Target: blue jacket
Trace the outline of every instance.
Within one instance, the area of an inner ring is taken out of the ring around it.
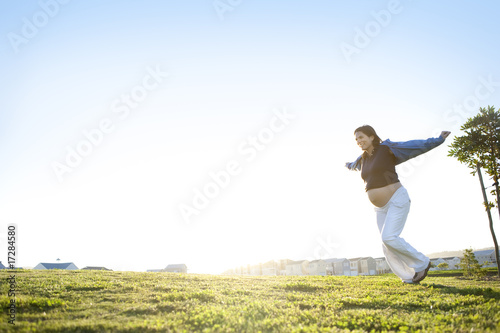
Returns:
[[[393,142],[388,139],[379,144],[388,146],[396,158],[396,165],[400,164],[410,159],[420,155],[427,152],[443,143],[446,140],[440,136],[436,138],[431,138],[424,140],[413,140],[402,142]],[[354,162],[350,162],[346,163],[346,167],[350,170],[359,171],[361,170],[362,160],[362,154]]]

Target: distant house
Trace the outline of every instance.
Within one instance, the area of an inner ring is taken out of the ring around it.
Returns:
[[[279,275],[279,270],[278,263],[273,260],[272,260],[261,265],[261,274],[264,275],[270,275],[272,276]]]
[[[309,275],[309,261],[305,260],[301,261],[293,261],[289,262],[286,266],[286,275]]]
[[[443,258],[448,265],[449,267],[447,268],[452,269],[458,269],[461,261],[461,259],[457,257],[447,257]]]
[[[359,259],[360,264],[359,269],[359,274],[362,275],[375,275],[377,271],[376,260],[371,257],[363,257]]]
[[[276,275],[299,276],[309,275],[330,276],[330,275],[339,276],[373,275],[390,273],[392,272],[385,258],[381,257],[375,259],[371,257],[359,257],[354,259],[340,258],[319,259],[310,261],[306,260],[293,261],[288,259],[282,260],[274,260],[256,265],[246,265],[227,270],[222,274],[233,275]],[[449,258],[456,261],[456,258]]]
[[[262,274],[262,264],[258,264],[256,265],[250,266],[250,275],[257,276],[263,275]]]
[[[233,274],[238,275],[249,275],[250,273],[249,266],[240,266],[233,269]]]
[[[375,275],[377,272],[377,265],[376,260],[371,257],[357,257],[359,258],[355,258],[349,259],[350,263],[351,273],[352,276],[361,275]]]
[[[33,269],[42,270],[56,269],[69,270],[78,270],[78,267],[72,263],[39,263],[38,265],[33,268]]]
[[[187,273],[187,266],[184,264],[171,264],[173,265],[168,265],[164,270],[165,272],[178,273]]]
[[[320,259],[318,260],[314,260],[310,262],[309,263],[309,275],[315,275],[326,276],[327,274],[327,262],[324,260]]]
[[[292,260],[288,259],[282,259],[277,261],[277,275],[287,275],[287,271],[286,266],[292,262]]]
[[[432,267],[431,270],[441,270],[437,266],[442,263],[448,263],[448,269],[452,270],[453,269],[459,269],[460,267],[461,258],[463,258],[463,254],[458,256],[448,257],[431,258]],[[474,251],[475,257],[480,264],[484,265],[486,262],[490,265],[482,267],[496,267],[496,261],[495,252],[493,248],[488,250]]]
[[[350,276],[358,276],[359,274],[359,259],[361,258],[351,258],[353,259],[348,259],[350,264]]]
[[[236,269],[236,274],[241,275],[251,275],[252,273],[252,267],[249,263],[248,265],[241,266]],[[255,267],[253,270],[254,274],[255,273],[257,269]]]
[[[110,269],[108,269],[104,267],[94,266],[87,266],[81,269],[82,270],[98,270],[113,271]]]
[[[438,268],[438,265],[444,263],[448,264],[448,268],[445,269],[447,270],[458,269],[461,261],[461,259],[457,257],[447,257],[443,258],[431,258],[430,260],[433,267],[429,270],[441,270],[441,268]]]
[[[479,263],[484,265],[486,262],[490,264],[489,266],[483,266],[486,267],[492,267],[496,266],[497,262],[496,263],[495,249],[490,249],[492,250],[475,251],[474,254]]]
[[[330,258],[332,259],[327,259],[323,260],[327,263],[327,275],[333,275],[340,276],[344,275],[349,276],[351,271],[350,268],[350,262],[348,259],[344,258]]]
[[[440,268],[437,268],[438,265],[445,262],[443,258],[432,258],[430,259],[431,265],[431,269],[429,270],[437,270]]]
[[[375,257],[377,274],[382,274],[391,273],[392,271],[387,262],[385,257],[379,257],[381,258],[376,258]]]

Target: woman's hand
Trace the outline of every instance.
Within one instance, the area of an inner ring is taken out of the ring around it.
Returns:
[[[451,132],[449,131],[442,131],[440,135],[442,137],[445,139],[449,136]]]

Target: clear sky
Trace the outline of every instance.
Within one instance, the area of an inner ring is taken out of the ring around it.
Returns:
[[[192,273],[221,273],[224,269],[276,259],[314,259],[336,257],[383,256],[373,209],[366,196],[360,174],[346,170],[344,164],[361,154],[354,140],[353,129],[370,123],[382,138],[400,141],[437,136],[441,130],[453,131],[447,142],[422,157],[398,166],[399,175],[413,202],[403,237],[423,253],[493,246],[478,180],[466,167],[447,155],[449,145],[463,122],[482,106],[500,106],[500,23],[498,16],[500,6],[497,2],[441,1],[220,0],[158,1],[41,0],[0,2],[0,92],[0,250],[0,261],[7,263],[6,236],[9,222],[18,226],[18,266],[34,266],[41,262],[74,262],[78,267],[103,266],[116,270],[144,271],[184,262]],[[498,212],[492,212],[500,235]]]

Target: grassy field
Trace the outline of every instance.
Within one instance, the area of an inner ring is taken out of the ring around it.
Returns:
[[[349,331],[395,331],[476,332],[487,331],[500,332],[500,281],[469,281],[456,276],[430,276],[419,285],[404,285],[394,275],[358,277],[282,276],[276,277],[223,276],[158,273],[84,271],[46,271],[24,270],[15,271],[15,281],[7,281],[13,271],[2,270],[0,274],[1,282],[0,302],[3,310],[0,319],[0,332],[237,332],[324,332]],[[9,297],[10,282],[16,282],[15,301],[15,325],[9,324],[8,308],[13,297]]]

